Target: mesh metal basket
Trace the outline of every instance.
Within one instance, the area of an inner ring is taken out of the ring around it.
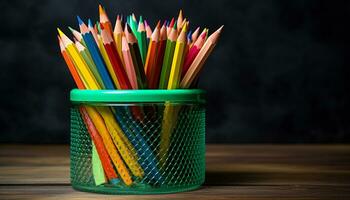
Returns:
[[[201,186],[205,177],[205,109],[202,103],[196,102],[186,102],[181,103],[168,101],[161,103],[116,103],[86,102],[75,102],[71,109],[71,144],[70,148],[71,160],[71,182],[73,187],[79,190],[102,193],[119,194],[144,194],[171,193],[192,190]],[[99,157],[104,156],[109,157],[112,168],[118,176],[116,181],[109,180],[107,174],[105,183],[96,185],[93,169],[93,143],[97,148],[96,140],[88,120],[89,116],[99,135],[108,155],[102,155],[99,151]],[[120,159],[113,160],[115,154],[119,155]],[[105,134],[104,129],[108,130],[109,136]],[[114,148],[110,149],[109,144],[113,144]],[[84,110],[89,111],[84,114]],[[108,137],[112,141],[107,141]]]

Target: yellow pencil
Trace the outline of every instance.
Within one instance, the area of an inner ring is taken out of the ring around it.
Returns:
[[[164,165],[167,157],[167,153],[170,145],[171,134],[176,125],[177,118],[179,110],[180,110],[180,106],[172,105],[166,101],[165,105],[162,123],[162,126],[160,138],[160,145],[159,149],[160,165]],[[183,56],[187,42],[186,35],[187,23],[185,23],[178,38],[176,44],[175,48],[174,53],[168,85],[167,89],[176,89],[178,88],[181,76],[181,72],[184,59],[184,56]]]
[[[88,66],[76,48],[73,42],[58,28],[58,32],[61,38],[62,42],[68,53],[77,67],[84,79],[86,84],[87,84],[87,88],[95,90],[99,89],[100,87],[97,82],[93,75]]]
[[[119,152],[124,152],[121,155],[132,173],[137,177],[141,178],[142,177],[144,173],[139,163],[137,162],[136,153],[130,142],[123,133],[120,127],[116,122],[113,115],[112,111],[110,109],[100,106],[102,107],[96,107],[97,111],[98,110],[105,122],[105,124]]]
[[[179,85],[181,76],[181,72],[184,59],[184,56],[183,56],[187,42],[186,35],[187,23],[184,23],[184,25],[180,34],[177,40],[174,52],[174,54],[170,72],[168,85],[167,89],[177,89]]]
[[[132,184],[132,180],[129,172],[127,168],[114,145],[113,140],[110,135],[104,123],[102,118],[98,112],[92,107],[88,106],[85,106],[86,110],[91,118],[91,119],[96,127],[98,129],[109,155],[117,170],[119,175],[122,179],[125,184],[127,185],[131,185]]]
[[[119,15],[118,14],[116,21],[114,30],[113,35],[115,42],[115,46],[116,44],[117,51],[123,64],[123,66],[125,66],[122,52],[122,40],[123,32],[122,23]]]

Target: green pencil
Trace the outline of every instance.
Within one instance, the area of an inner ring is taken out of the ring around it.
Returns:
[[[173,58],[175,46],[176,46],[176,42],[178,34],[177,31],[176,22],[170,33],[167,40],[166,45],[163,62],[160,79],[159,84],[159,89],[167,89],[170,72]]]
[[[99,85],[104,88],[104,84],[96,66],[93,61],[91,56],[87,48],[80,43],[80,42],[76,40],[75,43],[77,49],[81,55],[92,72],[96,79]]]
[[[137,38],[140,51],[142,62],[144,65],[147,53],[147,42],[145,26],[144,25],[142,16],[140,16],[140,18],[137,32],[139,33],[136,35],[136,39]]]

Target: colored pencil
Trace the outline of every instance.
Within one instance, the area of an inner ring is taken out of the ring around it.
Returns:
[[[110,77],[109,73],[108,73],[104,62],[102,56],[96,43],[91,32],[85,24],[80,18],[79,15],[77,18],[78,20],[81,33],[84,40],[90,53],[95,64],[99,72],[103,82],[106,89],[115,89],[115,88]]]
[[[200,36],[189,50],[189,51],[185,58],[183,67],[182,72],[182,77],[184,77],[184,76],[188,70],[193,61],[197,55],[204,44],[206,37],[206,33],[207,35],[206,29],[204,29],[201,34]]]
[[[113,31],[111,23],[108,17],[104,8],[100,5],[99,6],[99,11],[100,25],[102,25],[110,35],[113,35]]]
[[[144,21],[146,32],[146,36],[149,41],[152,35],[152,30],[150,26],[145,19]]]
[[[126,24],[124,32],[129,45],[130,50],[134,65],[137,78],[138,88],[141,89],[146,89],[147,87],[147,81],[144,68],[143,65],[140,53],[139,46],[135,37],[132,33],[130,27]]]
[[[122,38],[122,52],[125,63],[125,69],[131,85],[132,89],[138,89],[137,79],[135,69],[130,51],[129,45],[124,35]]]
[[[113,112],[107,107],[96,107],[97,110],[103,119],[107,129],[115,145],[116,146],[119,153],[123,159],[125,163],[129,168],[133,175],[140,178],[142,177],[144,173],[136,157],[136,152],[134,148],[132,146],[130,142],[124,134],[121,128],[115,120]],[[122,110],[118,109],[116,110],[120,111]]]
[[[176,44],[177,37],[177,31],[176,26],[173,26],[173,27],[168,37],[166,44],[166,48],[165,50],[163,62],[161,74],[159,85],[159,89],[167,89],[168,83],[171,67],[172,62],[175,48]]]
[[[96,67],[92,59],[90,54],[86,48],[86,47],[82,45],[79,41],[76,41],[75,44],[77,49],[83,58],[86,62],[91,71],[96,79],[96,80],[101,87],[104,88],[105,88],[104,84],[99,73],[97,68]]]
[[[85,106],[85,108],[93,123],[99,131],[101,137],[111,159],[119,174],[123,181],[126,185],[131,185],[132,183],[132,179],[129,171],[124,163],[112,141],[113,141],[104,123],[104,121],[100,115],[95,109],[95,108],[89,106]]]
[[[179,32],[182,28],[184,20],[183,17],[183,13],[181,9],[179,12],[179,14],[177,20],[177,29]]]
[[[176,45],[175,47],[174,54],[169,77],[168,85],[167,89],[176,89],[179,87],[181,75],[181,71],[183,66],[184,56],[183,56],[187,42],[186,38],[186,34],[187,24],[185,24],[182,29],[182,30],[177,39]]]
[[[107,177],[111,182],[115,184],[119,182],[118,177],[113,167],[112,162],[104,145],[101,137],[99,132],[96,128],[83,105],[79,109],[83,120],[93,141],[95,145],[104,170]]]
[[[192,43],[193,45],[195,41],[196,42],[197,39],[199,34],[200,28],[201,27],[197,27],[197,29],[193,32],[191,37]]]
[[[140,16],[140,18],[137,31],[138,33],[137,41],[138,41],[140,51],[142,62],[143,63],[145,63],[145,61],[147,53],[147,37],[146,30],[144,25],[142,16]]]
[[[60,50],[63,57],[65,61],[72,76],[75,83],[79,90],[80,89],[85,89],[84,83],[83,82],[80,77],[76,68],[73,62],[67,53],[63,44],[60,37],[58,36],[57,35],[59,42]]]
[[[168,26],[167,27],[167,36],[169,36],[172,29],[175,23],[175,19],[173,18],[172,18]]]
[[[155,78],[155,73],[157,57],[157,51],[159,44],[159,38],[160,32],[159,25],[160,27],[160,22],[158,22],[158,24],[152,34],[152,36],[149,44],[148,51],[145,63],[145,69],[146,75],[148,82],[148,86],[150,89],[154,89],[158,87],[159,86],[155,85],[156,81]]]
[[[91,20],[89,18],[88,20],[88,30],[91,32],[96,43],[98,45],[97,28],[96,30],[92,24]]]
[[[110,60],[108,56],[105,48],[103,44],[102,38],[99,34],[98,36],[99,48],[102,56],[106,64],[107,69],[112,79],[114,84],[117,89],[121,89],[118,79],[115,73],[112,65]]]
[[[119,55],[121,59],[123,64],[124,64],[124,59],[122,57],[122,43],[123,29],[121,20],[119,15],[118,14],[116,21],[114,30],[113,35],[116,47]]]
[[[125,70],[123,66],[120,58],[115,47],[114,41],[113,39],[108,32],[105,31],[107,30],[102,29],[101,35],[104,47],[111,62],[114,72],[118,78],[118,81],[121,89],[131,89],[131,85],[127,76]]]
[[[221,33],[223,26],[221,26],[221,27],[209,36],[201,49],[193,61],[183,78],[180,85],[181,88],[189,88],[194,79],[197,77],[202,68],[204,63],[214,48]]]
[[[72,33],[75,39],[77,40],[85,46],[87,45],[85,43],[80,32],[70,27],[68,27],[69,29]]]
[[[155,87],[153,88],[159,88],[159,85],[162,68],[165,51],[167,40],[166,28],[165,23],[164,23],[160,30],[159,44],[158,46],[156,56],[157,54],[156,61],[156,62],[154,70],[153,69],[154,76],[153,81],[154,79],[154,83],[150,83]]]
[[[82,77],[83,82],[87,85],[89,89],[98,89],[100,88],[95,78],[86,63],[84,59],[83,59],[72,41],[59,29],[57,29],[61,39],[63,45],[66,50],[83,78]]]

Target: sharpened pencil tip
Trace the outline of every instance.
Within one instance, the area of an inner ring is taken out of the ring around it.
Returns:
[[[125,25],[126,29],[130,34],[131,32],[131,28],[129,24],[127,23]]]
[[[88,27],[93,27],[91,19],[89,17],[88,22]]]
[[[140,15],[139,22],[139,23],[143,23],[143,19],[142,15]]]
[[[80,25],[84,24],[83,20],[78,16],[77,15],[78,24]]]
[[[103,8],[101,4],[99,4],[99,12],[100,14],[104,12]]]
[[[61,28],[57,28],[57,30],[60,36],[63,37],[61,36],[65,34],[59,29]]]

